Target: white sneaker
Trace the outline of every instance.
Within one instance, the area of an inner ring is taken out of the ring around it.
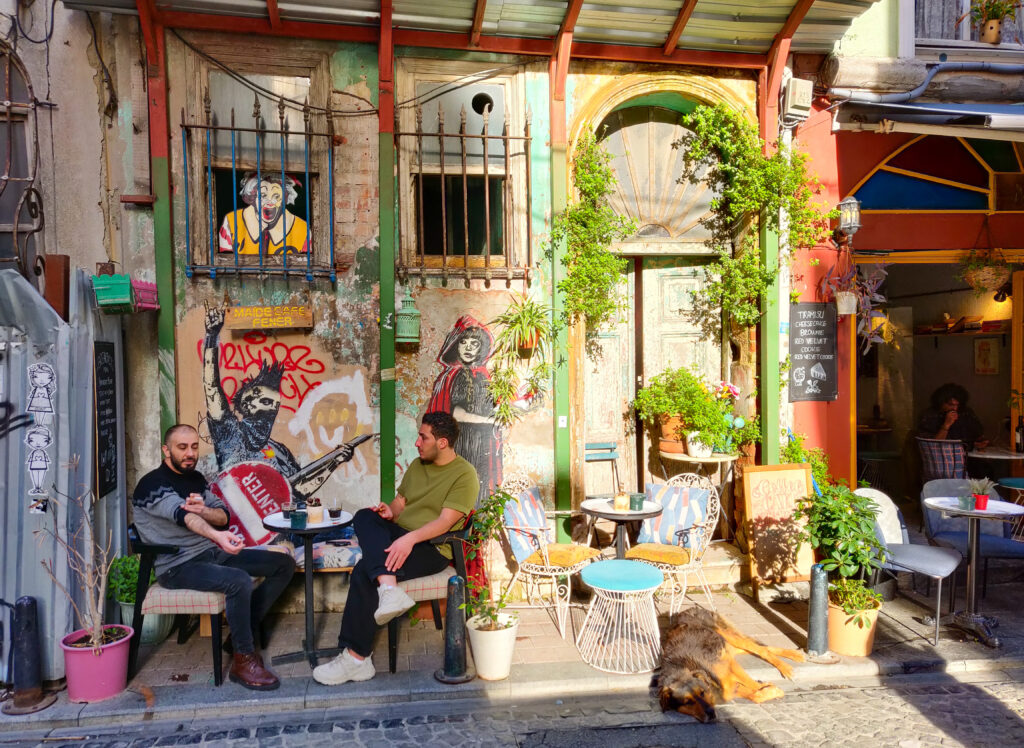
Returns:
[[[375,621],[379,625],[383,625],[412,608],[417,603],[400,588],[396,587],[379,588],[379,605],[374,614]]]
[[[353,657],[347,649],[329,662],[318,666],[313,671],[313,678],[319,683],[326,685],[337,685],[351,681],[366,681],[372,679],[375,675],[375,668],[369,656],[361,661]]]

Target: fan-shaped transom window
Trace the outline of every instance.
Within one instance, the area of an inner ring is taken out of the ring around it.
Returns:
[[[691,132],[681,124],[682,115],[676,111],[656,106],[638,106],[616,110],[606,117],[598,130],[604,145],[611,156],[611,165],[618,183],[610,201],[615,212],[637,221],[637,233],[627,241],[670,246],[675,252],[684,248],[672,245],[687,244],[689,250],[701,249],[710,234],[701,221],[711,214],[710,203],[715,195],[704,182],[693,183],[683,178],[683,150],[676,146]]]

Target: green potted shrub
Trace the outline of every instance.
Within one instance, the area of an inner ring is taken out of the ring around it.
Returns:
[[[729,434],[730,427],[727,418],[732,412],[732,402],[716,397],[715,390],[708,386],[700,376],[684,368],[666,370],[654,376],[637,394],[631,406],[637,415],[653,429],[660,429],[660,450],[664,452],[682,453],[684,439],[690,456],[708,456],[715,445],[724,444]]]
[[[501,680],[509,676],[519,620],[518,614],[504,611],[506,602],[504,594],[492,595],[489,586],[480,584],[477,579],[471,578],[467,582],[467,598],[463,608],[467,614],[466,628],[478,677],[485,680]],[[492,541],[498,541],[503,531],[505,503],[516,501],[513,496],[501,489],[497,489],[478,507],[473,515],[473,524],[466,546],[466,561],[476,557]]]
[[[131,625],[133,616],[140,567],[139,556],[119,556],[113,559],[108,578],[107,596],[119,605],[122,624]],[[174,616],[165,614],[148,614],[144,619],[141,635],[140,643],[152,645],[161,643],[169,634],[174,622]],[[155,574],[151,572],[150,579],[151,585],[155,580]]]
[[[868,656],[872,648],[881,596],[867,586],[866,576],[884,562],[884,549],[880,548],[874,532],[876,506],[869,498],[856,494],[845,485],[826,482],[819,485],[820,495],[808,497],[798,504],[795,514],[796,519],[804,524],[803,540],[809,542],[814,550],[816,558],[829,575],[829,648],[836,653],[854,656]]]
[[[495,355],[499,357],[509,356],[514,352],[525,358],[531,357],[536,349],[551,339],[551,308],[523,294],[516,294],[507,308],[489,324],[499,326],[495,341]]]

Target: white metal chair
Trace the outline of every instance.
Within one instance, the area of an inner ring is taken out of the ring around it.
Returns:
[[[525,577],[527,605],[533,607],[549,607],[552,603],[544,602],[538,588],[541,581],[548,581],[551,586],[559,633],[564,638],[571,593],[571,579],[600,554],[599,550],[575,543],[550,543],[549,517],[566,516],[568,511],[545,511],[538,489],[524,476],[516,476],[505,481],[502,486],[505,491],[515,497],[517,501],[506,504],[504,515],[504,530],[517,567],[506,588],[506,594],[519,579],[521,575]]]
[[[711,593],[702,566],[702,560],[719,520],[720,500],[717,490],[708,477],[695,474],[681,474],[672,477],[666,484],[646,484],[647,499],[663,504],[662,515],[643,521],[637,544],[626,552],[626,559],[645,561],[662,570],[671,590],[670,613],[674,614],[686,595],[689,575],[694,574],[703,589],[710,608],[715,609]]]

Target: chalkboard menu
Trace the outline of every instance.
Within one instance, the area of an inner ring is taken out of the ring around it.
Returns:
[[[834,401],[838,395],[837,338],[837,318],[835,305],[828,303],[799,303],[791,305],[790,326],[789,401]]]
[[[117,370],[114,342],[96,341],[94,345],[95,387],[96,477],[96,496],[101,497],[115,490],[118,485],[118,443],[119,417],[117,406]]]

